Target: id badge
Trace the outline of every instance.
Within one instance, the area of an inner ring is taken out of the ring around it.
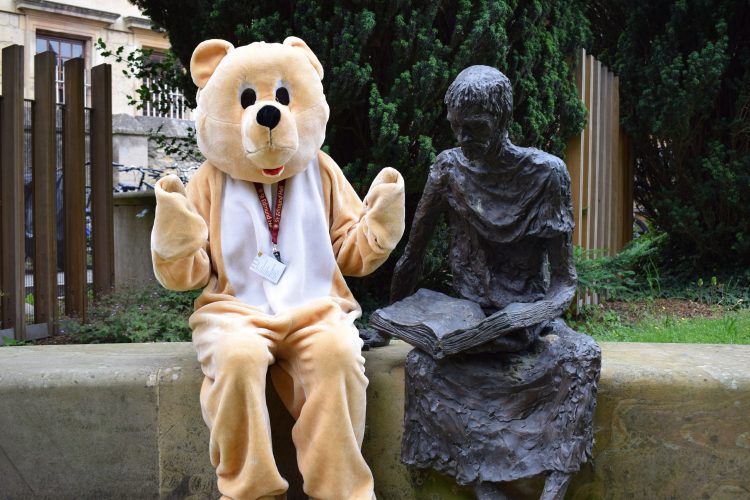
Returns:
[[[250,266],[250,270],[254,272],[274,284],[278,283],[285,270],[286,265],[272,257],[264,254],[259,251]]]

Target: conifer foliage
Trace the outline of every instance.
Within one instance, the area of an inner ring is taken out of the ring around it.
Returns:
[[[193,48],[203,39],[222,38],[238,46],[260,40],[281,42],[289,34],[302,38],[318,56],[327,72],[323,82],[331,112],[325,147],[362,195],[377,172],[384,166],[394,166],[405,175],[411,210],[417,201],[430,165],[438,152],[455,144],[445,117],[443,97],[448,85],[462,69],[475,63],[498,67],[514,84],[515,111],[511,131],[515,143],[536,146],[562,156],[567,139],[582,129],[586,111],[576,96],[574,76],[575,56],[587,36],[587,21],[578,2],[547,0],[472,1],[464,0],[357,1],[167,0],[133,0],[157,25],[167,30],[174,52],[187,68]],[[195,89],[187,75],[181,85],[188,96],[194,96]]]
[[[694,273],[702,271],[746,271],[750,260],[750,3],[746,0],[679,0],[652,2],[633,2],[626,0],[594,0],[589,7],[595,52],[615,68],[621,79],[621,112],[624,127],[632,140],[636,161],[635,197],[645,208],[657,227],[668,234],[671,251],[665,252],[670,267]]]

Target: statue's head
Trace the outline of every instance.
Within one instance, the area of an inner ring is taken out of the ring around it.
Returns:
[[[448,112],[447,117],[465,156],[473,160],[484,158],[489,151],[495,150],[495,146],[506,137],[508,124],[512,114],[512,87],[507,77],[497,69],[487,66],[475,65],[464,69],[457,77],[447,90],[445,97]]]

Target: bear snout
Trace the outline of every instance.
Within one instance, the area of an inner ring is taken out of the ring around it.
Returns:
[[[257,123],[270,129],[275,128],[278,124],[281,118],[281,113],[279,109],[274,106],[270,105],[265,105],[257,112],[256,119]]]

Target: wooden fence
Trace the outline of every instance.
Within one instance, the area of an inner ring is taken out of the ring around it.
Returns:
[[[590,250],[595,249],[609,255],[616,253],[632,238],[633,214],[633,160],[629,142],[620,125],[619,106],[619,79],[603,65],[583,50],[577,73],[577,81],[579,94],[588,111],[587,124],[581,134],[569,143],[566,155],[566,162],[570,171],[574,214],[576,225],[573,237],[574,245]]]
[[[58,287],[64,276],[64,314],[85,320],[88,294],[88,244],[92,249],[93,293],[104,293],[112,288],[114,281],[112,210],[112,143],[111,66],[105,63],[91,70],[92,106],[90,110],[84,109],[84,59],[72,59],[64,63],[65,103],[62,107],[62,166],[57,165],[58,154],[55,67],[54,52],[41,53],[34,56],[34,100],[31,105],[31,148],[24,147],[24,47],[12,44],[2,50],[2,99],[0,103],[0,233],[2,237],[0,248],[0,337],[29,340],[55,335],[60,310]],[[31,152],[32,221],[25,221],[24,177],[25,154]],[[85,128],[87,116],[90,122],[90,173],[87,177]],[[62,236],[63,246],[62,273],[58,269],[57,252],[58,239]],[[63,188],[62,207],[58,206],[57,182],[61,175]],[[90,213],[87,218],[86,178],[91,188]],[[27,278],[33,272],[32,301],[27,296]],[[33,305],[33,321],[27,321],[26,304]],[[57,227],[57,211],[63,212],[63,227]],[[29,238],[33,239],[33,250],[30,257],[26,248]],[[90,234],[87,236],[87,219],[90,219]]]

